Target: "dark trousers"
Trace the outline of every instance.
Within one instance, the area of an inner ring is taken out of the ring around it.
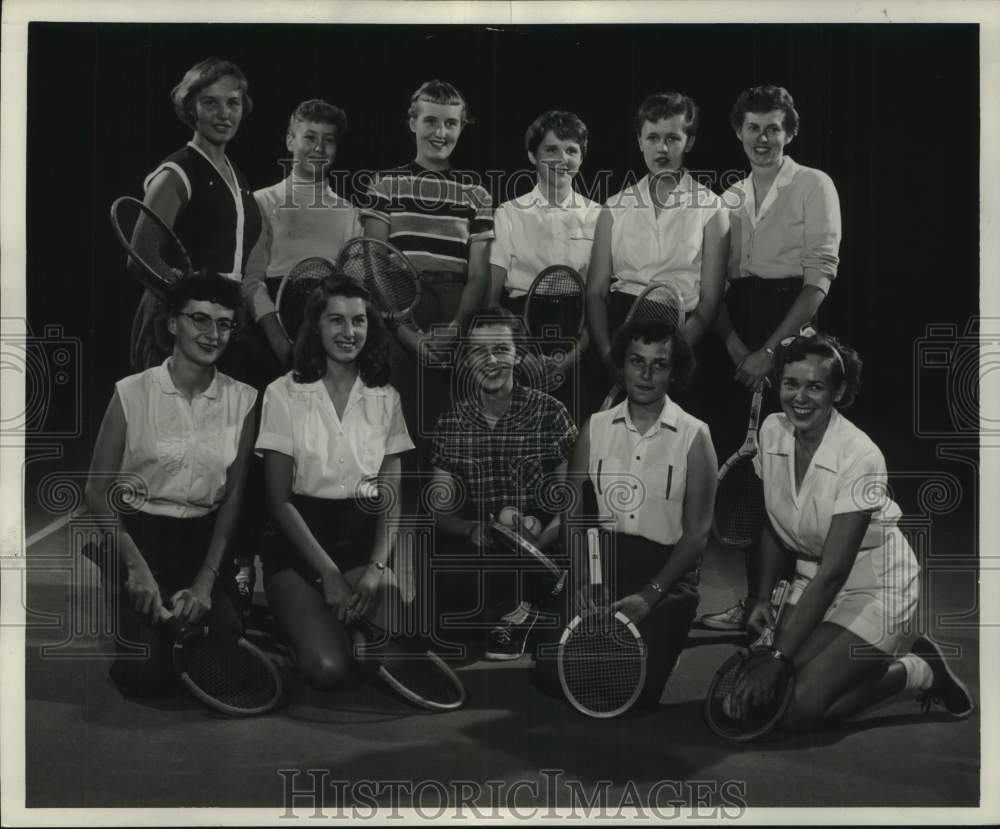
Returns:
[[[125,585],[127,577],[126,569],[115,549],[89,550],[102,572],[107,611],[114,614],[115,624],[116,653],[110,669],[110,677],[125,695],[137,697],[157,696],[176,689],[176,680],[172,665],[172,638],[169,626],[157,623],[133,610]],[[198,518],[180,519],[139,513],[122,515],[122,523],[140,551],[159,587],[162,602],[168,606],[170,598],[177,590],[190,588],[203,562],[215,523],[216,512]],[[223,561],[211,594],[212,610],[198,623],[240,635],[243,626],[236,605],[234,570],[230,562]]]
[[[637,627],[647,647],[646,680],[636,705],[647,706],[657,704],[686,644],[689,630],[697,611],[699,571],[696,566],[672,585]],[[637,592],[652,580],[672,554],[673,546],[658,544],[643,537],[614,533],[604,557],[609,562],[603,571],[611,576],[608,586],[612,600]],[[549,635],[536,651],[535,682],[546,693],[561,697],[555,646],[562,631],[562,625],[550,630]],[[567,622],[572,611],[570,604],[573,598],[567,594],[561,616]]]

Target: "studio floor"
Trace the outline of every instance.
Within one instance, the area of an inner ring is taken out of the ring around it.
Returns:
[[[338,798],[403,808],[415,797],[434,806],[442,796],[470,805],[573,806],[598,798],[612,805],[634,796],[661,804],[660,817],[669,816],[670,804],[700,802],[717,817],[735,816],[742,807],[953,807],[978,805],[980,796],[980,715],[955,723],[940,713],[923,714],[912,694],[903,694],[835,730],[744,745],[729,744],[714,736],[701,721],[701,699],[716,667],[738,646],[733,635],[695,629],[658,708],[608,721],[591,720],[539,692],[530,682],[530,659],[497,664],[476,658],[476,648],[456,665],[469,693],[464,709],[442,715],[420,711],[358,677],[337,693],[319,693],[289,677],[287,704],[268,716],[240,721],[213,714],[180,693],[154,702],[125,700],[109,682],[99,636],[69,629],[93,597],[86,572],[66,565],[67,530],[60,530],[30,546],[26,576],[26,803],[28,807],[258,807],[285,815],[290,791],[323,789],[322,814],[330,814]],[[972,572],[956,572],[934,578],[929,618],[932,636],[956,648],[955,670],[979,700],[976,580]],[[730,552],[710,547],[704,562],[701,609],[711,611],[727,606],[742,587],[737,558]],[[296,807],[312,815],[312,801],[299,797]]]

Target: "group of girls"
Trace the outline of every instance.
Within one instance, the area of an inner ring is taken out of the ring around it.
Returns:
[[[697,566],[711,526],[716,456],[707,424],[687,413],[669,393],[693,362],[691,351],[714,328],[733,362],[734,378],[749,390],[770,377],[780,407],[761,426],[759,460],[768,518],[759,544],[748,557],[748,601],[715,619],[715,626],[759,629],[771,621],[768,597],[790,558],[795,559],[792,598],[775,636],[775,659],[795,662],[799,678],[787,725],[801,729],[840,719],[905,688],[918,690],[957,717],[970,714],[973,701],[930,640],[907,633],[918,601],[918,566],[898,526],[899,510],[881,486],[874,497],[865,482],[886,480],[885,461],[872,441],[841,414],[860,390],[861,359],[836,339],[807,328],[836,275],[840,207],[830,178],[784,155],[799,126],[791,96],[779,86],[744,91],[733,108],[732,125],[752,172],[720,197],[694,181],[683,164],[697,134],[699,110],[688,96],[664,92],[642,102],[634,129],[649,175],[596,208],[571,188],[586,151],[586,127],[570,113],[547,113],[529,127],[526,145],[538,182],[526,205],[500,205],[495,228],[488,194],[453,173],[448,160],[468,120],[466,102],[452,85],[436,80],[418,88],[407,114],[417,158],[375,180],[373,205],[363,213],[364,232],[393,242],[419,266],[428,299],[418,323],[466,325],[490,295],[516,304],[526,276],[544,262],[545,239],[587,277],[588,329],[595,370],[623,381],[627,399],[583,422],[568,470],[600,493],[613,476],[644,481],[648,501],[634,509],[607,499],[597,505],[634,542],[617,605],[639,623],[671,596],[696,594]],[[232,543],[253,448],[263,459],[268,522],[261,547],[267,597],[305,679],[323,688],[336,687],[349,664],[346,626],[397,601],[389,541],[399,516],[400,460],[447,401],[423,391],[430,412],[418,412],[411,378],[420,374],[398,348],[416,336],[376,314],[364,289],[343,277],[329,277],[311,295],[291,352],[292,370],[266,386],[259,429],[255,422],[256,389],[216,369],[219,363],[239,377],[253,359],[239,332],[257,325],[273,338],[268,313],[243,311],[238,282],[259,263],[261,219],[251,192],[224,152],[251,106],[245,76],[230,62],[211,60],[192,68],[172,95],[177,114],[195,132],[187,147],[169,157],[147,182],[146,202],[175,229],[197,266],[212,273],[180,281],[164,304],[146,298],[135,329],[146,369],[117,383],[95,446],[87,504],[102,511],[106,472],[132,473],[145,479],[147,496],[137,512],[121,515],[111,586],[117,589],[122,628],[154,648],[153,658],[118,670],[134,692],[161,687],[141,669],[158,663],[156,616],[164,604],[184,620],[238,627],[232,600]],[[685,328],[619,328],[631,297],[656,280],[674,283],[688,311]],[[767,694],[776,674],[766,664],[741,686],[739,706]],[[433,189],[438,212],[414,206]],[[681,624],[689,626],[694,606],[687,602]]]

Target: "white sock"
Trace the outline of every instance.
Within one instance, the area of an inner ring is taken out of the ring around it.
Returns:
[[[531,607],[530,603],[522,601],[517,607],[502,616],[500,620],[516,624],[520,624],[528,618]]]
[[[903,664],[906,674],[905,690],[926,690],[930,688],[933,682],[933,673],[927,662],[915,654],[911,653],[902,656],[898,661]]]

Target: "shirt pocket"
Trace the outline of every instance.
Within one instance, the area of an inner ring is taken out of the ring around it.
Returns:
[[[686,466],[674,463],[665,463],[653,466],[646,472],[646,497],[658,499],[674,503],[683,503],[686,487]]]

